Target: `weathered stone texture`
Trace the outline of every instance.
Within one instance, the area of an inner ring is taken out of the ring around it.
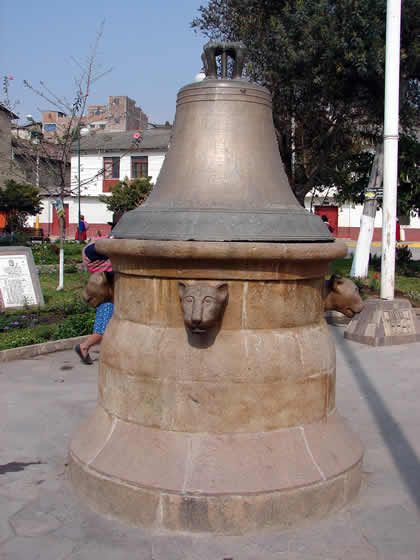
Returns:
[[[104,337],[99,373],[99,402],[95,413],[74,435],[70,451],[74,487],[99,511],[144,527],[237,534],[267,528],[275,530],[306,518],[322,516],[339,507],[355,495],[360,484],[361,445],[335,411],[335,348],[323,316],[322,286],[328,260],[342,253],[341,244],[301,246],[260,244],[174,243],[169,254],[164,243],[118,240],[108,240],[104,249],[115,259],[116,281],[115,312]],[[204,334],[196,334],[185,327],[178,291],[179,280],[186,285],[203,280],[209,286],[226,281],[229,297],[219,328],[211,328]]]

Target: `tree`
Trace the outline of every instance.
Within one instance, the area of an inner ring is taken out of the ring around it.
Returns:
[[[383,118],[386,2],[382,0],[371,2],[367,0],[210,0],[207,7],[200,7],[200,16],[192,21],[192,27],[213,39],[242,40],[249,49],[248,76],[267,87],[273,95],[273,115],[281,154],[293,190],[300,202],[312,188],[340,187],[343,180],[350,181],[351,171],[349,166],[355,156],[368,146],[373,150],[381,138]],[[401,63],[401,124],[405,130],[418,125],[419,79],[420,72],[419,43],[419,14],[416,0],[404,0],[403,5]]]
[[[120,181],[110,188],[111,192],[111,196],[104,195],[100,195],[99,199],[106,204],[108,210],[118,215],[122,215],[123,213],[136,208],[144,202],[154,186],[151,182],[151,176],[130,180],[126,177],[123,181]]]
[[[398,203],[397,212],[398,216],[407,216],[414,212],[420,213],[420,169],[419,165],[420,159],[420,143],[415,134],[401,134],[399,141],[398,183]]]
[[[38,189],[31,185],[17,182],[13,180],[6,180],[4,189],[0,189],[0,211],[4,212],[6,217],[6,230],[10,232],[15,232],[19,231],[24,227],[26,220],[29,215],[37,215],[42,209],[41,196]]]
[[[96,55],[103,32],[104,23],[102,23],[94,44],[88,57],[86,64],[77,63],[81,70],[79,76],[75,78],[76,90],[73,99],[70,103],[54,94],[44,81],[40,81],[40,87],[35,87],[24,79],[24,84],[30,89],[67,117],[61,130],[55,134],[52,142],[41,135],[32,142],[19,142],[20,154],[27,164],[23,166],[27,175],[32,165],[32,177],[37,177],[36,182],[43,194],[63,201],[65,197],[77,194],[78,184],[70,177],[70,164],[73,145],[78,136],[83,125],[86,106],[93,84],[110,70],[103,72],[96,72]],[[65,217],[61,216],[59,221],[60,225],[59,280],[58,290],[62,290],[64,286],[64,257]],[[43,175],[40,174],[40,162],[43,163]],[[83,187],[89,182],[85,180]],[[96,178],[97,174],[89,180]]]

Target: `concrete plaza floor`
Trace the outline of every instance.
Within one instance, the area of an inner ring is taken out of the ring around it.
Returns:
[[[17,560],[261,560],[418,560],[420,556],[420,343],[380,348],[369,347],[344,340],[342,327],[330,327],[336,341],[337,355],[337,404],[340,412],[359,434],[365,448],[363,483],[358,498],[344,509],[326,519],[312,521],[275,534],[264,534],[236,537],[205,535],[172,534],[134,528],[95,514],[74,496],[67,477],[66,456],[68,443],[73,431],[95,406],[97,365],[84,366],[73,351],[64,351],[0,365],[0,560]]]

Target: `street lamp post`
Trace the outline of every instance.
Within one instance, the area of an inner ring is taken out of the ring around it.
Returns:
[[[80,139],[81,131],[79,131],[78,138],[78,226],[77,224],[78,232],[78,242],[80,245],[81,241],[80,221],[81,217],[81,204],[80,195],[81,187],[80,189],[81,184],[80,175]]]
[[[384,164],[383,187],[383,212],[382,235],[382,267],[380,298],[390,300],[394,300],[395,274],[395,253],[397,198],[398,166],[399,103],[400,50],[401,6],[401,0],[388,0],[387,5],[386,36],[385,88],[384,127]]]
[[[79,130],[78,137],[78,227],[78,243],[81,244],[81,232],[80,228],[81,218],[81,187],[80,166],[80,153],[81,149],[80,146],[80,142],[81,136],[85,136],[89,133],[89,129],[83,128]]]

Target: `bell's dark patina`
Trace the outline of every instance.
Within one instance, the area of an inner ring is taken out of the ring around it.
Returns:
[[[292,192],[280,157],[272,119],[272,106],[270,93],[265,88],[241,79],[245,49],[236,43],[209,43],[204,47],[203,59],[207,76],[202,82],[187,85],[179,91],[174,129],[167,155],[156,184],[145,205],[125,214],[113,231],[116,238],[168,240],[227,241],[333,241],[333,238],[319,217],[306,211],[299,203]],[[233,58],[233,79],[227,79],[227,55]],[[222,56],[221,69],[223,79],[216,79],[216,58]]]

